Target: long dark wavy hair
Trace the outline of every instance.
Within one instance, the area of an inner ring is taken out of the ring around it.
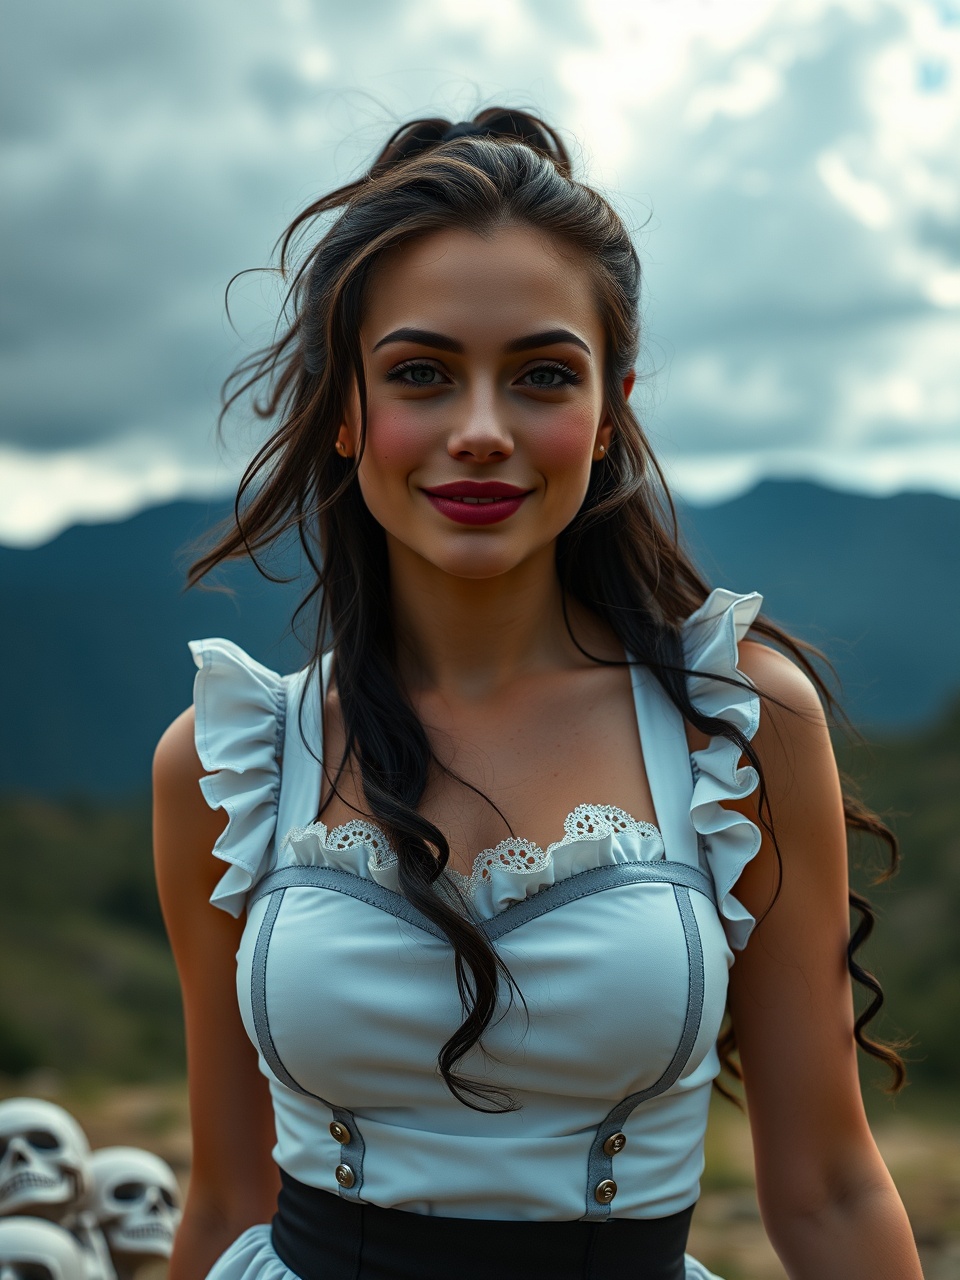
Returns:
[[[731,723],[702,714],[689,698],[680,625],[707,598],[709,587],[683,549],[667,485],[622,388],[640,350],[640,262],[622,219],[599,193],[573,177],[569,154],[556,130],[529,112],[492,107],[458,126],[442,118],[418,119],[395,130],[365,175],[313,202],[296,217],[279,241],[279,270],[288,287],[275,341],[240,364],[224,385],[223,412],[251,391],[256,415],[279,423],[242,476],[233,519],[188,571],[192,586],[223,561],[250,556],[269,577],[259,555],[295,530],[313,576],[297,617],[311,619],[313,664],[331,647],[346,740],[330,796],[349,761],[356,762],[369,815],[387,832],[397,853],[400,890],[445,934],[452,948],[464,1020],[439,1051],[438,1068],[452,1094],[476,1110],[512,1109],[510,1095],[457,1071],[461,1058],[477,1046],[496,1013],[502,981],[513,997],[516,987],[491,943],[437,881],[450,856],[445,834],[417,811],[432,767],[443,769],[399,677],[391,612],[385,535],[364,504],[356,477],[368,423],[360,332],[368,289],[385,252],[443,228],[465,228],[484,234],[508,224],[532,227],[578,250],[593,271],[596,302],[606,335],[605,398],[615,430],[603,466],[594,466],[581,510],[557,540],[556,563],[562,589],[605,622],[629,654],[650,669],[682,716],[700,731],[733,741],[759,775],[759,820],[777,845],[762,767],[752,743]],[[849,972],[871,997],[855,1021],[856,1044],[892,1069],[891,1092],[904,1084],[905,1067],[894,1046],[868,1037],[866,1027],[884,1002],[880,985],[854,958],[875,923],[869,901],[853,892],[849,902],[859,918],[846,950]],[[823,656],[761,615],[750,632],[789,654],[812,679],[831,715],[839,710],[814,662]],[[893,833],[849,793],[844,797],[847,828],[885,841],[892,875],[900,857]],[[334,445],[355,387],[359,392],[362,437],[355,459],[341,458]],[[734,1027],[727,1017],[718,1045],[724,1066],[739,1080]]]

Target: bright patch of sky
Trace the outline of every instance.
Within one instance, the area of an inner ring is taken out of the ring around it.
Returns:
[[[276,235],[308,198],[360,172],[397,122],[424,113],[459,119],[490,102],[525,105],[545,115],[576,143],[583,173],[610,195],[636,234],[646,273],[644,380],[635,402],[679,491],[697,501],[719,501],[768,476],[808,476],[836,486],[881,493],[907,488],[960,493],[960,0],[409,0],[364,0],[342,8],[301,0],[260,7],[226,0],[35,1],[8,13],[0,74],[0,106],[7,124],[0,160],[5,258],[0,274],[0,542],[35,546],[72,522],[112,519],[175,496],[229,491],[258,437],[240,422],[219,446],[214,431],[219,384],[233,361],[269,330],[276,300],[269,282],[246,277],[234,298],[239,339],[223,318],[223,288],[235,271],[267,262]]]

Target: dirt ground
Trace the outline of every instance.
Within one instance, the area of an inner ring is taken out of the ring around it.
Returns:
[[[701,1198],[695,1213],[689,1251],[725,1280],[784,1280],[785,1274],[766,1238],[760,1219],[753,1184],[750,1138],[746,1120],[727,1103],[714,1105],[707,1141],[707,1165]],[[960,1117],[923,1120],[893,1113],[873,1121],[876,1139],[904,1200],[920,1248],[926,1280],[960,1280]],[[185,1189],[189,1177],[190,1143],[186,1094],[183,1085],[67,1088],[52,1078],[25,1082],[15,1091],[8,1086],[0,1096],[16,1092],[50,1097],[67,1107],[83,1125],[93,1147],[117,1144],[141,1146],[159,1154],[172,1165]],[[164,1280],[164,1267],[151,1267],[138,1274],[138,1280]]]

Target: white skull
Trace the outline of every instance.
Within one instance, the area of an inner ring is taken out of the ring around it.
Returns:
[[[179,1188],[172,1170],[161,1158],[145,1150],[127,1147],[111,1147],[94,1151],[91,1158],[93,1210],[106,1236],[110,1251],[116,1262],[119,1255],[145,1257],[169,1257],[181,1215]]]
[[[84,1280],[84,1265],[80,1246],[66,1230],[44,1219],[23,1216],[0,1219],[0,1280]]]
[[[65,1109],[49,1101],[31,1098],[13,1098],[0,1102],[0,1215],[29,1214],[59,1219],[80,1204],[89,1186],[89,1144],[80,1126]]]

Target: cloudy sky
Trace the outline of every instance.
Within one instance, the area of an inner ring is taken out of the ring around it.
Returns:
[[[246,277],[235,294],[236,334],[223,317],[223,290],[235,271],[267,263],[275,238],[299,207],[320,192],[361,172],[387,133],[405,118],[439,112],[457,120],[492,102],[532,107],[560,125],[580,156],[580,172],[610,195],[635,233],[646,271],[644,385],[634,396],[678,490],[699,501],[718,500],[767,475],[800,475],[875,493],[906,488],[960,492],[960,0],[353,0],[84,0],[32,0],[7,9],[0,89],[5,130],[0,166],[4,255],[0,280],[0,543],[35,546],[76,520],[110,519],[175,496],[227,491],[257,438],[241,417],[218,446],[214,431],[220,381],[234,360],[266,333],[276,298],[268,277]]]

